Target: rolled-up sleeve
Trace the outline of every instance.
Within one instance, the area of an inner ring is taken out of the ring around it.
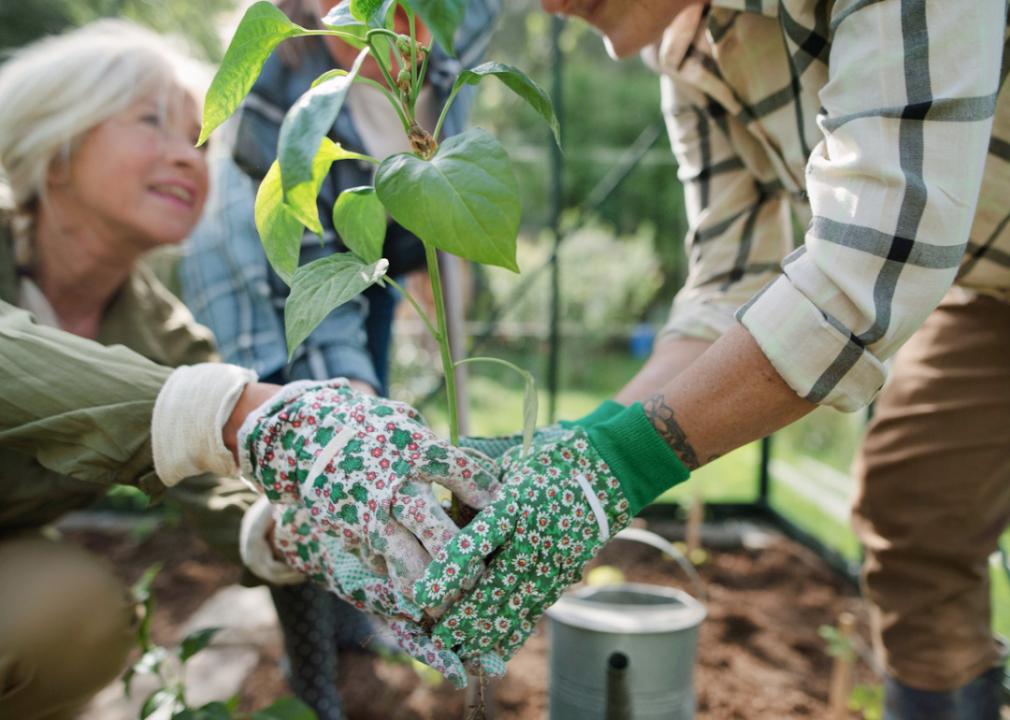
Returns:
[[[658,343],[681,336],[714,341],[735,324],[734,312],[779,273],[782,260],[794,246],[789,200],[770,168],[747,167],[730,137],[743,138],[747,131],[730,132],[739,122],[702,92],[676,77],[662,78],[663,107],[671,144],[678,163],[678,177],[684,187],[688,232],[685,240],[690,272],[674,301],[669,319],[659,334]]]
[[[918,328],[952,284],[966,244],[980,188],[1001,72],[1006,16],[1006,0],[976,0],[967,4],[920,0],[880,0],[876,2],[839,2],[834,5],[828,81],[820,93],[822,139],[810,155],[806,179],[813,218],[801,247],[784,260],[783,273],[740,309],[736,317],[751,333],[778,372],[798,394],[811,401],[850,411],[868,405],[885,380],[884,362]]]

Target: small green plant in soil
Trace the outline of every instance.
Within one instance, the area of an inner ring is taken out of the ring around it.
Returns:
[[[453,362],[446,329],[446,316],[436,250],[452,253],[464,259],[517,271],[516,246],[520,216],[518,185],[507,152],[493,135],[477,127],[442,141],[440,129],[460,89],[494,76],[532,106],[548,123],[559,141],[559,128],[549,96],[518,68],[491,61],[460,73],[434,127],[423,127],[414,113],[434,42],[453,53],[453,37],[464,16],[466,0],[343,0],[322,19],[322,29],[307,29],[294,24],[270,2],[258,2],[246,10],[209,90],[205,104],[201,143],[240,106],[275,47],[288,38],[331,35],[361,50],[350,68],[324,72],[288,111],[279,134],[277,158],[259,188],[255,206],[256,222],[268,260],[291,290],[285,306],[286,338],[291,353],[333,309],[375,284],[392,284],[414,305],[439,345],[447,393],[450,440],[457,445],[459,436]],[[382,159],[344,148],[327,137],[354,83],[365,83],[377,89],[390,101],[412,150]],[[373,163],[376,167],[374,185],[344,190],[332,208],[333,224],[348,250],[299,266],[299,253],[304,230],[323,233],[316,198],[332,163],[344,160]],[[388,215],[419,238],[424,246],[436,313],[434,325],[414,300],[386,274],[388,264],[382,255]],[[536,397],[531,374],[499,359],[521,374],[525,380],[524,439],[528,446],[536,421]],[[382,83],[358,74],[369,55],[379,65]],[[407,15],[409,34],[396,33],[394,19],[398,9]],[[433,43],[418,42],[418,18],[430,29]]]
[[[130,697],[134,678],[138,675],[154,675],[158,686],[144,701],[139,711],[139,720],[143,720],[168,707],[171,720],[316,720],[316,715],[307,705],[292,697],[281,698],[262,710],[247,713],[238,711],[239,698],[235,696],[225,701],[215,701],[193,708],[187,700],[187,690],[185,680],[185,668],[188,661],[207,647],[221,628],[212,627],[197,630],[185,637],[177,647],[171,648],[158,645],[151,640],[150,627],[155,607],[152,585],[161,568],[159,563],[147,569],[130,591],[140,613],[137,634],[137,643],[142,655],[127,671],[123,679],[125,694]]]

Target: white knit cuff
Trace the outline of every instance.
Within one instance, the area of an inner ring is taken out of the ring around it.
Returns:
[[[152,418],[151,434],[155,471],[166,487],[176,485],[184,478],[207,473],[223,476],[236,475],[237,469],[233,455],[224,444],[222,430],[246,386],[257,380],[256,372],[236,366],[218,363],[206,363],[177,368],[168,378],[157,397]]]
[[[299,583],[305,581],[305,576],[274,557],[273,550],[265,535],[274,524],[273,507],[265,496],[259,498],[245,513],[242,520],[240,534],[240,555],[247,568],[257,576],[275,585],[286,585]]]

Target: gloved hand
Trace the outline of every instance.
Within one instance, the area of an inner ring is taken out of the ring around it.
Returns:
[[[436,669],[457,687],[465,687],[467,683],[464,664],[457,655],[434,641],[419,623],[424,617],[423,611],[399,590],[389,577],[368,568],[357,555],[346,550],[339,538],[322,533],[308,509],[300,507],[273,505],[274,525],[274,545],[283,556],[288,566],[355,605],[359,609],[381,616],[391,628],[401,648],[414,658]],[[504,663],[493,654],[478,658],[479,665],[489,673],[502,675]]]
[[[272,503],[304,509],[321,536],[338,539],[342,551],[354,553],[372,572],[388,576],[401,595],[411,597],[413,581],[458,530],[432,494],[431,481],[439,481],[466,505],[479,509],[490,503],[498,487],[495,464],[479,454],[448,445],[426,427],[416,410],[405,404],[357,392],[342,378],[321,383],[313,381],[293,382],[246,418],[238,434],[239,456],[244,477],[254,481]],[[468,567],[471,580],[481,567]]]
[[[690,474],[636,404],[589,428],[574,428],[554,444],[539,447],[525,459],[517,447],[499,459],[505,485],[498,498],[455,536],[415,585],[414,600],[423,607],[437,606],[463,590],[462,571],[497,549],[498,553],[474,588],[443,615],[431,634],[464,659],[494,650],[506,660],[526,641],[542,612],[559,598],[566,587],[580,579],[584,568],[608,540],[629,524],[632,517],[665,489],[686,479]]]
[[[603,421],[619,413],[625,406],[613,400],[607,400],[586,416],[574,421],[563,421],[534,431],[532,448],[555,442],[565,435],[567,431],[575,427],[588,427]],[[513,448],[522,445],[524,440],[521,433],[511,435],[492,437],[467,436],[460,438],[460,446],[478,451],[490,458],[497,459]]]

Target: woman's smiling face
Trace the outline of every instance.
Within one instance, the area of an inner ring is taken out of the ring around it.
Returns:
[[[197,104],[189,94],[177,87],[173,86],[141,96],[124,110],[91,129],[73,152],[65,169],[54,173],[51,180],[73,199],[83,213],[82,219],[117,235],[129,237],[144,249],[183,241],[198,222],[206,199],[208,184],[207,166],[202,151],[194,147],[200,128]]]
[[[541,0],[542,8],[548,12],[580,17],[595,27],[604,35],[609,53],[617,59],[626,57],[659,40],[663,32],[674,18],[684,7],[705,0]]]

